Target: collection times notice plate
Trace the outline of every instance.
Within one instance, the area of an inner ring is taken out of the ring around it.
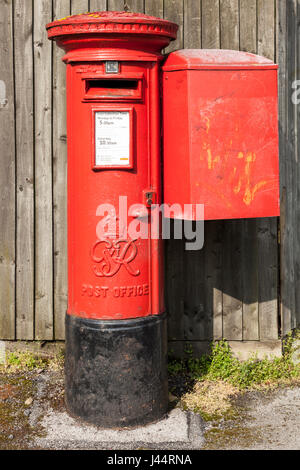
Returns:
[[[131,154],[131,112],[129,111],[95,111],[95,160],[94,164],[96,168],[111,167],[125,167],[130,168],[132,167]]]

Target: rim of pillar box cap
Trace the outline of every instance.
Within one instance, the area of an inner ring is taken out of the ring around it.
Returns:
[[[54,39],[60,36],[83,34],[128,34],[141,35],[164,36],[172,40],[176,39],[178,25],[170,21],[141,13],[128,12],[122,11],[104,11],[102,12],[89,12],[65,17],[54,21],[46,25],[49,39]]]

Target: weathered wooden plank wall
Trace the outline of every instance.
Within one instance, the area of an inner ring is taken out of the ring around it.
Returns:
[[[5,2],[1,2],[0,17],[0,62],[1,66],[0,87],[1,87],[0,118],[1,164],[0,173],[0,186],[1,190],[0,203],[0,219],[1,223],[0,238],[0,277],[1,281],[0,292],[0,326],[1,336],[10,339],[15,339],[15,280],[16,246],[15,242],[16,236],[15,189],[16,178],[15,173],[16,168],[15,153],[15,113],[14,90],[13,35],[13,19],[12,0]]]
[[[297,136],[298,109],[291,101],[291,87],[299,72],[299,30],[300,0],[31,0],[0,0],[0,80],[5,83],[7,103],[0,101],[0,175],[1,193],[0,216],[0,339],[40,340],[64,339],[64,318],[67,296],[66,186],[67,176],[66,153],[65,68],[61,61],[62,52],[48,41],[44,26],[53,19],[85,11],[129,9],[173,20],[180,25],[177,39],[166,51],[182,48],[222,48],[246,50],[276,59],[280,66],[280,100],[281,202],[283,210],[281,221],[281,282],[279,290],[279,255],[276,219],[212,221],[205,224],[205,248],[197,252],[184,251],[184,240],[171,240],[166,243],[166,298],[169,314],[169,337],[174,348],[180,351],[188,340],[199,350],[210,340],[224,337],[233,341],[259,341],[276,340],[281,332],[279,318],[284,334],[300,322],[300,252],[297,228],[300,215],[298,189],[299,174]]]
[[[63,51],[57,47],[53,47],[53,80],[52,84],[53,126],[53,227],[53,268],[54,310],[53,315],[54,319],[53,334],[56,339],[64,339],[64,318],[60,313],[66,309],[67,299],[67,233],[66,229],[67,211],[67,142],[66,119],[66,75],[65,65],[62,61]],[[70,3],[63,0],[55,0],[53,3],[53,18],[57,19],[69,16],[71,12],[70,7]]]
[[[14,4],[14,30],[20,32],[14,36],[15,99],[16,119],[15,123],[16,127],[16,257],[17,266],[16,271],[16,311],[20,313],[16,318],[16,337],[24,337],[28,339],[34,339],[34,212],[34,141],[34,111],[33,88],[33,65],[32,22],[33,9],[31,2],[27,7],[22,0],[16,0]]]
[[[291,0],[284,2],[277,0],[277,34],[278,40],[277,59],[280,68],[279,79],[279,103],[280,119],[279,123],[281,159],[280,163],[281,181],[281,217],[280,221],[281,237],[281,284],[280,288],[281,298],[281,310],[282,334],[286,333],[300,324],[300,244],[299,223],[300,207],[299,166],[300,162],[299,123],[299,116],[300,104],[293,103],[292,94],[296,91],[293,87],[296,80],[300,81],[300,0]]]

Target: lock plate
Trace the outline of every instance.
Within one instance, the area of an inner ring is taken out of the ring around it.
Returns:
[[[146,207],[150,207],[154,204],[156,204],[157,199],[155,190],[149,189],[143,191],[144,199],[144,205],[145,203]]]

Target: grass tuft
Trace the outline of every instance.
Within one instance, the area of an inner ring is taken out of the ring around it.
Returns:
[[[64,355],[62,351],[56,353],[48,356],[41,356],[40,354],[29,351],[15,351],[11,352],[6,352],[6,359],[4,364],[0,364],[0,372],[6,372],[13,373],[17,371],[31,371],[35,369],[48,369],[57,370],[62,368],[64,363]]]
[[[289,334],[284,342],[283,357],[270,359],[266,358],[260,360],[254,355],[247,360],[243,362],[234,357],[228,343],[224,340],[212,344],[211,353],[196,359],[193,355],[193,351],[190,344],[186,350],[186,359],[179,360],[170,358],[168,367],[171,383],[176,383],[181,376],[185,384],[185,393],[177,393],[178,403],[183,409],[200,413],[204,419],[218,419],[225,416],[233,416],[234,412],[232,401],[240,392],[258,389],[262,390],[269,389],[282,385],[292,385],[300,382],[300,364],[293,363],[292,358],[294,350],[295,339],[300,339],[300,331]],[[176,391],[172,388],[172,392],[176,395]]]
[[[245,389],[249,389],[258,384],[268,384],[282,379],[285,380],[300,378],[300,364],[294,364],[291,359],[293,351],[293,344],[294,338],[290,334],[285,341],[283,357],[270,359],[267,358],[260,360],[254,355],[247,360],[242,362],[234,357],[228,343],[224,340],[214,343],[211,349],[211,354],[202,356],[194,359],[191,347],[186,351],[187,355],[187,359],[183,360],[170,359],[169,364],[169,373],[172,375],[180,373],[185,371],[191,378],[197,381],[201,381],[205,380],[214,381],[221,380],[229,383],[241,390]]]

